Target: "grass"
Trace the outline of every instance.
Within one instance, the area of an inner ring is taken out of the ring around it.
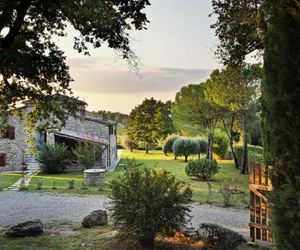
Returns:
[[[114,249],[111,247],[115,242],[115,241],[112,229],[109,227],[101,227],[93,229],[85,229],[81,228],[77,225],[73,225],[72,223],[62,222],[57,222],[44,225],[44,229],[45,233],[40,236],[32,237],[10,238],[5,236],[4,231],[0,232],[0,242],[1,250],[34,250],[38,249],[43,250],[53,249],[58,250],[73,250],[86,249],[95,250]]]
[[[0,242],[1,250],[48,250],[79,250],[83,249],[96,250],[143,250],[143,248],[139,246],[129,239],[124,241],[125,240],[119,241],[117,237],[117,232],[110,226],[99,227],[90,229],[85,229],[74,223],[66,221],[55,221],[44,225],[44,234],[39,236],[12,238],[5,236],[5,230],[0,231]],[[171,238],[169,237],[165,238],[159,237],[155,242],[155,246],[152,248],[147,248],[147,250],[167,250],[165,249],[174,250],[198,250],[203,248],[189,245],[191,243],[184,243],[183,238],[176,238],[178,237]],[[243,245],[238,248],[240,250],[247,250],[251,249]]]
[[[19,174],[0,174],[0,191],[8,187],[9,187],[19,180],[22,176]]]
[[[220,186],[223,181],[228,181],[234,184],[235,188],[241,191],[241,193],[232,195],[231,205],[238,207],[244,207],[248,206],[249,200],[248,175],[241,175],[238,170],[234,169],[233,162],[224,160],[219,162],[220,169],[218,174],[212,179],[212,192],[209,196],[208,190],[208,186],[206,182],[202,182],[194,178],[188,177],[185,172],[185,166],[186,164],[182,159],[174,160],[172,155],[166,156],[160,151],[150,151],[149,155],[142,151],[136,151],[132,152],[125,150],[123,152],[121,161],[115,171],[107,173],[103,190],[101,190],[97,187],[87,187],[82,185],[83,173],[81,172],[76,172],[57,174],[48,174],[40,173],[33,178],[28,189],[31,190],[37,190],[37,184],[38,180],[42,180],[43,184],[42,190],[59,193],[66,193],[83,195],[92,194],[110,195],[109,182],[122,174],[124,170],[124,165],[127,159],[135,159],[138,163],[142,163],[146,166],[166,169],[175,175],[177,179],[181,180],[190,185],[193,190],[193,197],[194,201],[203,202],[207,202],[218,205],[223,205],[222,197],[219,192]],[[75,189],[68,189],[68,180],[74,180],[75,184]],[[56,189],[54,189],[53,180],[55,184]]]
[[[130,239],[119,241],[117,235],[117,231],[111,226],[106,226],[88,229],[81,228],[79,225],[68,221],[53,221],[55,222],[48,223],[44,225],[44,234],[39,236],[12,238],[5,236],[5,230],[0,230],[0,242],[1,250],[71,250],[80,250],[84,249],[95,250],[164,250],[199,250],[203,248],[196,242],[191,242],[190,238],[174,237],[158,237],[155,242],[153,248],[143,248]],[[247,244],[242,244],[236,250],[251,250],[252,248],[245,245]],[[257,246],[256,249],[265,250],[270,250],[272,246]]]
[[[193,200],[201,202],[209,202],[218,205],[223,205],[222,197],[219,192],[220,186],[224,181],[230,182],[236,188],[241,191],[241,193],[232,195],[232,199],[231,204],[237,207],[243,207],[248,206],[249,202],[249,175],[241,175],[238,170],[235,169],[232,161],[224,160],[218,160],[220,168],[218,173],[213,178],[211,183],[212,185],[212,194],[208,196],[208,186],[206,182],[202,182],[195,178],[187,176],[185,172],[185,168],[186,164],[182,159],[174,160],[172,155],[166,156],[160,151],[151,151],[148,155],[143,151],[136,151],[134,152],[124,151],[121,158],[128,158],[130,159],[135,158],[137,162],[142,163],[146,166],[151,167],[156,167],[165,169],[169,171],[175,175],[177,179],[181,180],[189,184],[193,191]]]

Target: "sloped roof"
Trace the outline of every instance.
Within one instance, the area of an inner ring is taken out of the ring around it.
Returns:
[[[62,130],[58,132],[55,132],[55,134],[59,136],[76,140],[85,141],[91,142],[103,145],[109,145],[109,144],[108,140],[104,139],[105,138],[100,138],[100,137],[87,134],[85,134],[73,131],[66,130]]]

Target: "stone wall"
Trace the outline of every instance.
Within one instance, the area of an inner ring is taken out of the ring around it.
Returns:
[[[102,122],[97,118],[86,116],[79,116],[75,118],[71,116],[66,123],[66,126],[62,128],[65,130],[74,131],[82,134],[86,134],[106,139],[109,143],[109,146],[106,147],[102,155],[102,166],[109,166],[117,157],[117,139],[116,134],[109,135],[109,126],[112,126],[114,131],[116,131],[116,124],[109,124],[104,121]],[[47,139],[47,143],[55,143],[55,135],[54,137],[55,132],[48,134]]]
[[[14,127],[15,133],[15,138],[14,140],[8,139],[0,139],[0,152],[4,152],[6,155],[6,159],[7,165],[10,167],[7,169],[12,170],[19,169],[24,157],[25,162],[28,162],[33,156],[29,146],[25,141],[27,137],[26,133],[25,132],[25,126],[23,120],[19,117],[11,116],[13,117],[9,117],[9,124]],[[30,107],[27,107],[22,110],[24,114],[30,111]]]
[[[116,124],[111,124],[105,121],[99,121],[99,118],[95,118],[87,116],[79,116],[75,118],[71,116],[67,122],[65,127],[62,129],[78,132],[82,134],[87,134],[95,136],[106,139],[109,143],[102,155],[102,164],[106,167],[112,164],[117,158],[117,137],[115,133],[116,131]],[[0,139],[0,152],[6,153],[7,157],[6,156],[7,164],[12,169],[18,169],[20,165],[23,160],[23,151],[26,164],[33,161],[35,156],[31,153],[29,145],[25,141],[27,136],[25,132],[25,126],[23,120],[18,117],[9,117],[9,124],[15,128],[15,140],[5,139]],[[51,132],[47,131],[47,143],[55,143],[55,132]],[[22,109],[24,114],[32,110],[32,106],[28,106]],[[109,126],[112,126],[114,133],[110,134],[109,130]]]

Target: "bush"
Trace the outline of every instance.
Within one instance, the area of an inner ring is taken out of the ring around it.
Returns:
[[[202,159],[204,160],[198,160],[189,162],[186,167],[185,170],[186,174],[189,176],[193,176],[203,181],[208,181],[217,173],[218,173],[219,168],[217,163],[214,159],[213,161],[206,159]]]
[[[198,145],[197,144],[194,140],[183,138],[178,138],[174,141],[172,149],[175,157],[175,158],[179,156],[184,156],[185,158],[185,162],[189,161],[188,160],[188,156],[194,154],[198,153],[197,152]]]
[[[126,238],[132,238],[138,240],[143,246],[152,245],[155,237],[159,233],[170,233],[175,230],[179,230],[186,222],[187,217],[190,210],[188,205],[192,197],[192,190],[184,185],[184,183],[175,179],[175,177],[165,170],[159,170],[142,167],[138,167],[133,164],[129,164],[130,166],[126,166],[124,175],[116,179],[111,182],[112,196],[112,216],[114,225],[119,229],[120,236]]]
[[[214,153],[220,157],[222,159],[224,159],[228,150],[229,145],[229,141],[228,136],[224,133],[218,130],[217,130],[214,135],[214,140],[213,145],[214,149]]]
[[[230,203],[232,195],[233,194],[231,188],[230,183],[228,181],[224,181],[222,182],[221,182],[219,191],[223,199],[223,203],[225,207],[230,206]]]
[[[229,229],[222,227],[218,225],[208,223],[204,223],[202,224],[201,224],[197,232],[198,238],[202,240],[215,249],[229,250],[233,250],[237,248],[242,243],[246,242],[244,238],[239,234]]]
[[[88,169],[94,167],[97,161],[98,162],[102,163],[102,156],[103,150],[102,146],[93,143],[87,142],[82,142],[84,143],[80,143],[73,152],[75,155],[80,164],[82,165],[84,169]]]
[[[199,160],[200,158],[200,154],[202,153],[206,153],[207,151],[207,149],[208,145],[206,140],[201,139],[197,139],[196,141],[197,147],[197,152]]]
[[[67,147],[63,144],[43,144],[38,147],[38,153],[36,159],[39,163],[43,172],[50,173],[55,173],[64,172],[65,168],[71,164],[72,162],[70,154],[67,149]]]
[[[166,156],[169,153],[173,153],[173,145],[175,141],[178,137],[179,136],[170,136],[172,137],[168,137],[163,147],[163,151]]]

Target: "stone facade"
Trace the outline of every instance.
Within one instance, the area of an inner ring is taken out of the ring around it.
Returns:
[[[105,120],[100,118],[87,115],[83,112],[75,117],[69,117],[65,126],[61,130],[69,131],[103,139],[107,142],[102,156],[102,166],[109,169],[109,168],[117,159],[117,133],[116,129],[117,123],[114,121]],[[18,169],[23,160],[28,164],[31,162],[35,161],[35,155],[30,150],[29,144],[25,142],[27,136],[25,132],[25,126],[23,121],[18,117],[9,117],[9,125],[14,128],[14,139],[4,138],[0,139],[0,153],[2,152],[6,154],[7,166],[12,170]],[[58,131],[52,131],[46,131],[43,136],[47,144],[52,144],[56,142]],[[32,110],[32,106],[28,105],[21,108],[24,115]],[[40,132],[36,132],[35,136],[37,144],[41,137]]]

